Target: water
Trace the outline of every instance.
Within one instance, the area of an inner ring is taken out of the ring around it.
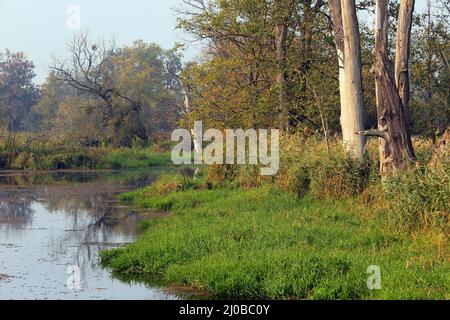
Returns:
[[[119,193],[137,188],[154,180],[158,172],[143,173],[55,172],[32,174],[0,173],[0,299],[178,299],[176,295],[160,288],[138,283],[125,283],[112,277],[109,271],[102,269],[98,263],[98,254],[99,250],[122,246],[134,241],[139,233],[138,222],[146,215],[131,208],[120,206],[114,198]],[[77,277],[81,280],[78,289],[73,279]],[[75,273],[69,275],[71,265]]]

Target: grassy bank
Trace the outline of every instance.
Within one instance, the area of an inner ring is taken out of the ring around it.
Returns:
[[[32,146],[18,152],[13,148],[8,148],[0,146],[0,169],[21,170],[56,170],[79,169],[114,169],[112,170],[127,169],[132,170],[139,169],[143,169],[155,166],[164,166],[172,164],[170,152],[158,152],[151,148],[132,148],[134,149],[105,147],[95,148],[72,148],[64,147],[64,148],[47,145]]]
[[[166,177],[153,186],[121,196],[121,200],[141,207],[172,212],[170,216],[154,219],[145,223],[146,231],[137,242],[125,248],[101,252],[102,263],[117,274],[126,275],[156,275],[171,283],[208,291],[225,298],[340,299],[450,299],[450,270],[448,250],[448,239],[441,232],[431,229],[412,234],[400,232],[388,211],[369,208],[364,197],[348,197],[340,199],[320,199],[310,194],[301,198],[269,182],[250,189],[237,188],[232,184],[208,190],[201,179],[195,181],[185,178]],[[378,265],[381,269],[382,290],[368,290],[366,281],[370,275],[365,273],[370,265]]]
[[[107,169],[142,169],[155,166],[165,166],[172,165],[171,156],[171,152],[158,153],[149,148],[147,149],[113,149],[106,153],[106,154],[99,163],[98,168]]]

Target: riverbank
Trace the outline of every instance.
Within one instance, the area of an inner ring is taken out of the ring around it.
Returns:
[[[180,180],[165,178],[162,183],[140,190],[122,195],[121,200],[138,207],[172,212],[167,216],[150,220],[143,224],[146,230],[137,242],[124,248],[101,252],[101,263],[118,275],[138,276],[143,274],[158,276],[170,283],[203,291],[207,291],[223,298],[282,299],[449,299],[450,289],[448,279],[450,272],[448,249],[448,239],[439,231],[432,229],[409,233],[401,232],[393,225],[391,215],[385,210],[376,210],[361,197],[347,197],[339,199],[319,199],[310,195],[298,197],[272,184],[266,183],[251,189],[236,188],[232,185],[217,187],[210,190],[204,187],[204,182],[184,178]],[[368,290],[367,281],[371,275],[366,272],[370,266],[379,266],[381,273],[381,288],[377,290]]]
[[[55,148],[51,146],[44,147],[40,146],[17,152],[0,148],[0,169],[7,170],[22,170],[26,171],[49,170],[131,170],[144,169],[157,166],[168,166],[172,164],[170,152],[162,151],[156,151],[152,148],[113,148],[109,147],[101,148]]]

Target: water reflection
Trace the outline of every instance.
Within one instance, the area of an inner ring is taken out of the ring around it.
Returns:
[[[32,213],[31,206],[32,200],[28,197],[26,192],[14,191],[0,191],[0,223],[9,228],[15,228],[13,229],[21,228],[25,226],[31,221],[31,217]]]
[[[143,217],[143,213],[126,207],[120,206],[115,199],[117,194],[152,182],[160,172],[140,173],[100,173],[96,172],[84,173],[55,173],[50,174],[16,175],[9,173],[0,175],[0,273],[12,276],[8,281],[0,281],[0,299],[18,298],[33,299],[76,299],[80,298],[99,299],[131,298],[136,299],[171,299],[176,297],[165,293],[161,290],[149,288],[138,284],[127,284],[111,278],[108,272],[98,267],[98,251],[102,249],[121,246],[135,240],[139,231],[138,223]],[[66,268],[71,265],[78,265],[82,273],[83,284],[81,292],[66,289]]]

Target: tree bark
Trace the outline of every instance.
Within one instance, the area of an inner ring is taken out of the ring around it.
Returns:
[[[409,144],[412,146],[405,114],[400,97],[398,89],[395,82],[394,71],[388,56],[387,48],[388,34],[388,4],[387,0],[376,0],[375,53],[375,63],[373,70],[375,77],[377,101],[378,132],[377,136],[383,137],[380,146],[381,175],[385,178],[392,174],[396,170],[400,170],[404,168],[405,159],[412,161],[414,158],[414,154],[410,152]],[[374,135],[367,131],[362,135]]]
[[[414,151],[410,137],[411,136],[409,128],[410,128],[409,106],[410,94],[410,80],[409,63],[411,39],[411,33],[414,7],[415,1],[413,0],[401,0],[400,2],[398,22],[396,48],[395,73],[395,77],[396,83],[407,123],[408,145],[407,144],[408,153],[415,157]]]
[[[278,108],[279,116],[279,129],[283,130],[287,129],[288,125],[288,107],[286,87],[286,48],[287,30],[288,30],[286,21],[284,21],[277,24],[275,29],[276,33],[276,45],[277,49],[278,71],[276,80],[277,82],[279,93],[279,104]]]
[[[345,108],[344,114],[341,118],[341,123],[343,134],[343,140],[347,150],[351,152],[355,158],[363,159],[365,154],[365,145],[366,139],[364,135],[358,135],[358,132],[364,130],[364,109],[361,74],[361,53],[359,27],[357,18],[355,1],[351,0],[341,0],[342,22],[343,34],[344,56],[343,62],[344,70],[344,101],[343,108]]]
[[[345,80],[344,63],[343,65],[344,57],[344,51],[343,30],[342,19],[341,4],[341,0],[329,0],[328,4],[330,12],[333,25],[333,31],[334,41],[337,53],[339,73],[339,80],[340,102],[340,110],[341,124],[343,120],[348,118],[346,105]],[[344,128],[341,129],[344,131]]]
[[[388,48],[388,32],[389,28],[388,13],[388,3],[385,1],[381,2],[377,2],[376,7],[375,45],[375,50],[381,54],[387,54]],[[384,135],[383,133],[379,139],[379,150],[380,172],[381,177],[387,177],[393,170],[393,164],[390,155],[390,150]],[[385,115],[385,100],[381,89],[382,87],[379,81],[375,82],[377,117],[378,128],[380,131],[387,126]]]
[[[286,130],[289,126],[289,106],[287,88],[287,44],[288,28],[295,5],[296,1],[292,0],[274,0],[274,8],[273,17],[275,25],[275,39],[277,59],[277,66],[278,68],[276,77],[276,81],[278,89],[278,125],[281,130]]]

